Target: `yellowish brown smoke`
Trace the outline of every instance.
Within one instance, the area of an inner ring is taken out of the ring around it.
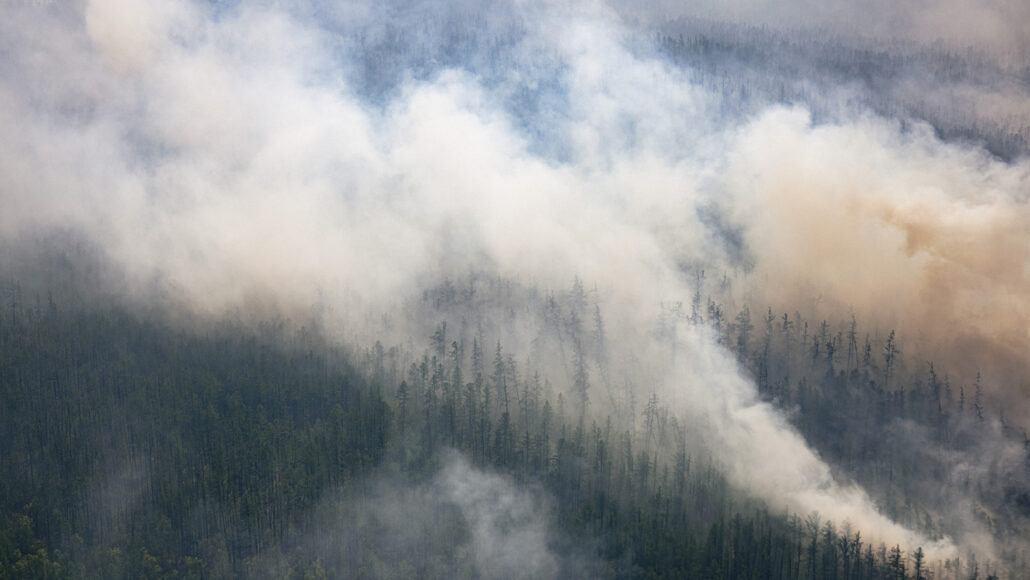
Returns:
[[[1005,164],[962,148],[939,144],[927,130],[901,131],[897,124],[868,120],[840,126],[811,127],[803,112],[779,110],[763,117],[743,133],[729,171],[737,217],[747,223],[748,242],[755,259],[757,292],[777,311],[812,313],[833,320],[847,319],[852,310],[870,333],[897,330],[907,356],[937,362],[967,386],[982,371],[985,390],[1003,399],[1025,424],[1030,415],[1026,400],[1030,370],[1030,170],[1026,164]]]

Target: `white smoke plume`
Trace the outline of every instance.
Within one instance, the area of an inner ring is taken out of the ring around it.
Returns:
[[[1030,311],[1022,299],[1030,289],[1028,167],[941,142],[923,126],[912,130],[870,115],[814,126],[803,110],[776,108],[754,116],[724,116],[717,92],[692,83],[690,73],[638,50],[617,12],[602,5],[550,6],[528,2],[501,12],[499,28],[517,40],[491,76],[457,66],[441,66],[424,75],[408,70],[381,101],[365,97],[346,72],[360,67],[348,53],[386,27],[386,17],[360,4],[336,11],[163,2],[142,6],[109,0],[80,3],[7,3],[8,15],[0,25],[0,130],[7,147],[0,159],[0,237],[8,244],[55,229],[86,237],[124,276],[126,293],[142,301],[156,293],[174,296],[199,315],[252,308],[304,313],[314,303],[330,303],[341,340],[368,339],[367,313],[388,311],[420,286],[474,270],[564,287],[573,273],[606,289],[606,306],[623,341],[643,341],[662,301],[688,300],[693,290],[683,267],[701,265],[737,272],[751,295],[778,308],[851,309],[899,326],[930,355],[971,350],[996,358],[1005,377],[1025,377]],[[754,388],[712,338],[686,328],[679,337],[687,354],[663,382],[682,413],[710,425],[710,445],[724,463],[730,480],[779,507],[851,521],[885,541],[933,547],[934,556],[947,556],[954,546],[932,542],[885,519],[860,488],[835,482],[827,466],[773,408],[758,401]],[[714,208],[741,229],[742,248],[733,249],[699,217],[700,208]],[[505,103],[524,92],[544,103],[536,114],[514,115]],[[1025,382],[1016,390],[997,389],[1025,419],[1028,412]],[[346,28],[356,21],[368,37]],[[503,552],[490,561],[507,567]],[[493,520],[471,518],[473,528]]]

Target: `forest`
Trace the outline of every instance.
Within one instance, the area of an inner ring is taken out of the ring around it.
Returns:
[[[709,326],[756,382],[762,400],[792,412],[792,423],[827,461],[872,492],[885,514],[933,539],[956,531],[970,517],[1012,543],[992,561],[973,552],[942,561],[926,558],[922,547],[878,544],[848,522],[772,509],[723,477],[721,459],[704,448],[704,424],[691,424],[614,359],[602,307],[577,278],[570,289],[547,290],[492,277],[475,277],[426,290],[409,314],[437,324],[421,350],[407,345],[336,346],[324,339],[313,320],[299,327],[280,319],[250,324],[227,318],[188,330],[112,302],[100,307],[69,295],[29,292],[17,281],[7,280],[0,329],[4,460],[1,570],[5,577],[490,577],[921,578],[1022,577],[1027,569],[1024,538],[1030,511],[1030,454],[1025,431],[1010,426],[983,400],[979,384],[955,385],[930,362],[906,360],[893,335],[870,337],[857,320],[811,323],[796,313],[753,315],[749,304],[730,317],[716,296],[698,292],[688,312],[678,304],[653,323],[652,333],[675,349],[671,324]],[[442,472],[495,499],[522,488],[544,491],[550,499],[550,512],[481,514],[499,507],[468,507],[437,489]],[[1021,449],[1021,462],[987,472],[956,471],[956,459],[1002,438]],[[505,566],[506,553],[484,569],[471,536],[482,532],[513,548],[541,549],[547,556],[533,565]],[[534,328],[535,351],[522,363],[500,338],[523,333]],[[524,546],[528,516],[542,521],[544,538]],[[974,514],[946,507],[960,494],[974,497]],[[508,479],[508,488],[477,480],[485,474]],[[926,485],[951,477],[965,478],[950,485]]]
[[[114,0],[17,4],[0,26],[0,206],[0,578],[600,578],[1013,580],[1030,576],[1030,53],[1018,2],[979,7],[955,0],[947,11],[832,0],[829,13],[789,2],[780,18],[756,1],[731,12],[611,2],[156,2],[143,8]]]

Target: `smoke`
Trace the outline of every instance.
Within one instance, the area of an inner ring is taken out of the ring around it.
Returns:
[[[945,361],[967,385],[981,368],[991,378],[995,393],[1026,424],[1029,367],[1025,354],[1030,351],[1030,311],[1023,298],[1030,293],[1030,175],[1026,164],[1010,165],[991,159],[981,152],[942,146],[924,126],[902,131],[897,123],[867,117],[848,124],[813,127],[803,110],[774,110],[757,119],[741,135],[726,174],[734,197],[729,209],[744,226],[744,237],[754,256],[758,291],[773,308],[814,312],[832,318],[850,309],[883,330],[898,328],[910,355]]]
[[[397,63],[391,53],[373,54],[373,73],[400,68],[392,89],[370,99],[354,81],[363,66],[356,45],[389,36],[374,10],[357,5],[313,12],[258,6],[161,3],[145,8],[95,0],[82,4],[12,4],[0,28],[0,131],[8,145],[0,161],[0,235],[7,243],[59,229],[88,239],[123,276],[124,293],[140,301],[169,295],[203,316],[243,308],[305,313],[312,304],[331,304],[340,339],[363,340],[373,336],[368,312],[388,312],[421,287],[475,270],[562,287],[574,273],[606,289],[606,308],[626,345],[644,342],[663,301],[686,300],[693,290],[684,268],[700,265],[737,273],[749,294],[779,309],[814,309],[839,316],[850,309],[893,327],[928,357],[947,357],[965,366],[993,364],[999,378],[1026,381],[1030,260],[1027,165],[996,162],[979,152],[942,143],[925,128],[866,116],[815,126],[802,110],[777,108],[754,116],[726,117],[717,92],[691,83],[690,71],[674,67],[640,49],[616,13],[602,5],[550,7],[532,2],[495,15],[508,35],[491,68]],[[736,362],[707,336],[685,328],[679,337],[687,354],[662,382],[682,412],[710,426],[707,442],[724,463],[731,481],[780,507],[851,521],[886,541],[928,546],[932,543],[885,519],[861,489],[835,481],[826,465],[738,372]],[[504,576],[515,560],[488,539],[494,516],[467,515],[504,495],[469,493],[452,498],[487,544],[476,546]],[[1027,418],[1027,392],[999,383],[994,391]],[[507,538],[540,543],[535,523]],[[445,478],[449,490],[473,484],[475,476]],[[443,45],[431,26],[422,40]],[[934,548],[941,557],[953,548],[944,540]],[[539,574],[548,575],[555,563],[545,560]]]
[[[780,414],[769,403],[759,400],[753,385],[738,373],[725,351],[714,346],[714,340],[694,333],[681,333],[682,353],[676,365],[671,396],[680,406],[692,408],[696,420],[701,422],[698,432],[715,434],[705,441],[716,461],[721,463],[730,482],[750,491],[771,504],[805,514],[815,511],[822,517],[839,522],[848,522],[868,536],[890,545],[922,546],[930,559],[944,559],[956,556],[956,547],[950,538],[933,540],[903,527],[881,514],[865,491],[853,483],[842,483],[836,480],[829,468]],[[977,546],[989,554],[993,548],[988,542]]]
[[[884,0],[843,0],[821,1],[795,0],[787,3],[759,0],[704,1],[687,4],[667,0],[650,3],[648,9],[642,10],[634,3],[623,0],[615,0],[614,4],[628,17],[660,22],[677,17],[701,17],[738,22],[753,26],[823,29],[838,34],[878,39],[889,44],[900,42],[944,45],[952,50],[987,50],[1016,64],[1023,62],[1030,47],[1030,35],[1022,25],[1030,16],[1030,7],[1017,0],[1003,0],[984,3],[971,0],[949,0],[934,2],[915,0],[892,1]]]
[[[441,468],[431,481],[418,484],[383,477],[367,490],[324,501],[314,527],[297,541],[300,552],[325,568],[347,577],[368,574],[377,577],[571,578],[607,576],[603,568],[577,552],[557,546],[551,527],[550,505],[546,494],[473,467],[460,453],[444,453]],[[277,554],[269,554],[255,562],[254,577],[274,576]]]
[[[497,476],[492,476],[474,470],[460,458],[451,460],[438,479],[436,486],[446,499],[458,506],[469,525],[472,545],[477,569],[486,577],[508,578],[521,577],[555,577],[558,572],[557,557],[549,551],[547,544],[547,528],[531,498],[515,489],[513,485]]]

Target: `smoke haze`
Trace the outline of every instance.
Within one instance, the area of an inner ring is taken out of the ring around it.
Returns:
[[[804,112],[783,110],[768,113],[746,129],[727,175],[733,183],[729,188],[746,196],[732,205],[745,227],[745,238],[754,253],[759,290],[773,309],[815,311],[831,319],[849,308],[884,331],[897,327],[912,352],[930,360],[944,360],[969,383],[980,365],[1000,383],[1015,389],[1009,401],[1026,421],[1027,365],[1025,353],[1030,351],[1030,313],[1023,297],[1030,293],[1030,214],[1027,165],[1008,165],[986,157],[983,153],[942,146],[924,128],[902,133],[896,124],[868,118],[846,125],[812,127]]]
[[[947,360],[965,381],[981,369],[987,389],[1022,427],[1030,424],[1030,365],[1030,167],[1025,160],[1001,161],[972,146],[943,141],[919,121],[886,119],[864,111],[816,123],[802,106],[780,105],[741,115],[724,109],[721,95],[640,44],[623,6],[520,4],[476,11],[506,40],[494,65],[384,63],[402,69],[389,89],[370,96],[355,82],[364,64],[351,57],[354,45],[389,38],[388,18],[366,4],[314,8],[95,0],[71,4],[7,2],[0,30],[0,130],[6,149],[0,160],[0,235],[7,246],[57,230],[89,241],[122,276],[125,294],[140,301],[171,295],[199,316],[256,308],[296,314],[327,303],[334,313],[327,324],[342,340],[374,339],[381,331],[367,314],[391,311],[425,286],[477,271],[564,288],[574,274],[600,288],[614,334],[646,364],[657,354],[648,333],[663,304],[690,300],[696,267],[732,276],[737,300],[780,311],[803,311],[839,321],[857,314],[884,334],[896,328],[908,355]],[[937,558],[954,553],[950,539],[931,541],[887,519],[863,490],[836,478],[786,419],[759,397],[731,355],[702,330],[683,327],[676,339],[682,354],[671,366],[654,360],[666,400],[711,429],[707,442],[733,482],[779,508],[849,521],[883,542],[923,546]],[[1030,19],[1016,2],[981,11],[956,1],[936,8],[911,28],[912,2],[879,11],[871,31],[921,42],[962,28],[961,42],[987,42],[1010,55],[1027,49],[1025,33],[1010,26]],[[457,464],[439,483],[467,517],[474,542],[491,542],[492,516],[469,515],[491,500],[459,491],[471,481],[496,490],[500,484],[477,474],[456,476]],[[505,578],[521,564],[500,544],[476,545],[477,571]],[[846,23],[857,9],[823,4],[812,19]],[[541,525],[530,522],[512,532],[544,555]],[[726,8],[751,23],[770,11],[760,2]],[[554,560],[535,562],[537,576],[556,575]],[[432,19],[418,32],[437,44]],[[423,336],[400,328],[393,340]],[[797,3],[783,20],[809,8]]]
[[[429,481],[417,484],[382,477],[367,491],[326,499],[319,510],[321,514],[310,532],[297,541],[306,549],[317,554],[326,565],[353,575],[369,574],[382,578],[428,577],[529,578],[606,577],[603,568],[565,548],[557,549],[546,495],[537,490],[519,488],[509,479],[477,469],[456,452],[444,453],[438,473]],[[268,554],[258,562],[254,576],[275,577],[278,554]],[[361,551],[363,546],[372,546],[371,554]]]
[[[943,45],[953,50],[988,50],[1015,63],[1024,62],[1030,45],[1030,35],[1021,24],[1030,18],[1030,9],[1023,3],[1016,1],[978,2],[971,0],[948,0],[943,2],[864,0],[857,1],[836,0],[825,2],[798,0],[787,3],[772,2],[767,0],[734,0],[727,2],[701,1],[688,4],[666,1],[650,3],[651,8],[643,13],[631,2],[616,0],[615,4],[625,16],[658,20],[695,16],[740,22],[752,26],[769,26],[785,28],[824,28],[833,33],[879,39],[886,43],[911,42]]]

